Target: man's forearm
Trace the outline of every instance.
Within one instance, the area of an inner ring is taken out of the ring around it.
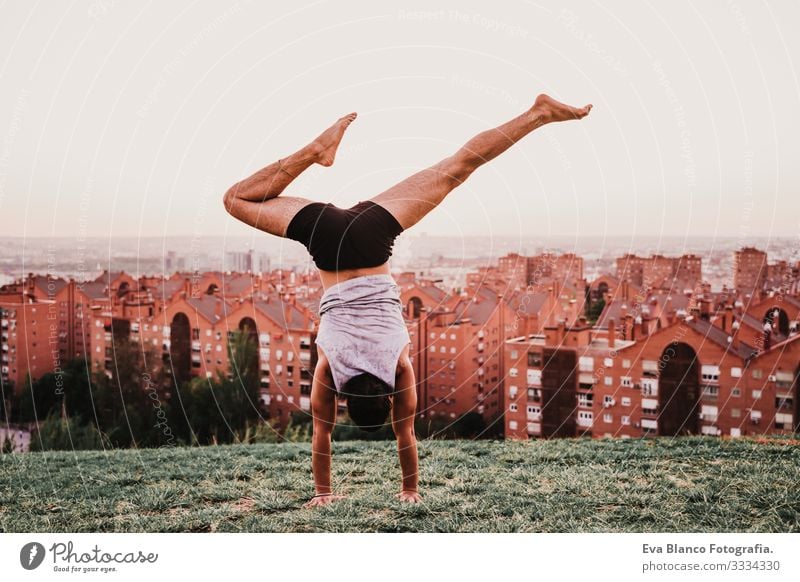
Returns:
[[[331,493],[331,437],[330,433],[319,433],[315,432],[312,439],[312,471],[315,484],[316,493]]]
[[[416,436],[412,433],[408,435],[398,435],[397,439],[398,453],[402,475],[402,491],[418,491],[418,459]]]

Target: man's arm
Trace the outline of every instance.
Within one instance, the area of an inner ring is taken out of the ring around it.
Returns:
[[[343,498],[334,494],[331,487],[331,436],[336,419],[337,397],[327,361],[321,356],[315,369],[312,388],[311,401],[313,420],[312,451],[312,469],[315,485],[316,495],[303,507],[312,507],[325,504]]]
[[[421,501],[418,489],[418,460],[417,445],[414,427],[417,403],[417,396],[415,378],[407,347],[399,359],[396,377],[396,392],[393,397],[392,412],[392,425],[397,440],[398,452],[402,475],[402,490],[398,496],[401,500],[409,502],[417,502]]]

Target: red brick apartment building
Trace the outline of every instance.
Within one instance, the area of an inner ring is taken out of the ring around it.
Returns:
[[[637,287],[663,287],[668,289],[673,288],[681,291],[685,288],[692,288],[702,280],[702,258],[692,254],[685,254],[679,257],[668,257],[658,254],[647,257],[641,257],[630,253],[616,259],[616,279],[625,280]]]
[[[46,300],[38,301],[24,301],[23,296],[0,295],[0,379],[4,393],[10,388],[20,392],[26,385],[26,378],[28,374],[34,379],[54,369],[58,364],[58,326],[54,316],[56,307],[54,302]]]
[[[510,438],[565,436],[630,436],[698,434],[720,436],[793,433],[800,417],[798,390],[800,371],[800,335],[795,332],[775,343],[778,317],[763,325],[759,348],[742,341],[742,315],[729,304],[713,314],[703,313],[699,307],[665,321],[639,314],[631,327],[620,329],[613,317],[607,319],[605,328],[548,326],[543,334],[523,336],[506,341],[506,360],[509,366],[505,392],[506,409],[505,434]],[[777,309],[772,305],[759,305],[765,316]]]
[[[420,417],[454,419],[471,412],[481,414],[488,424],[502,414],[502,389],[505,366],[503,344],[506,339],[517,335],[521,327],[538,332],[543,326],[560,318],[575,323],[583,314],[584,290],[565,286],[551,280],[544,280],[541,291],[500,289],[490,286],[469,287],[458,294],[448,294],[428,281],[407,282],[401,293],[412,342],[412,359],[418,381]]]
[[[768,269],[767,258],[767,253],[752,247],[744,247],[734,253],[734,263],[733,284],[736,291],[745,296],[760,292],[763,289],[767,274]]]
[[[269,273],[262,277],[226,273],[178,274],[168,279],[144,277],[137,280],[122,272],[104,272],[94,280],[81,283],[33,275],[0,290],[0,355],[3,387],[12,386],[15,391],[21,390],[28,371],[34,379],[57,368],[65,360],[86,355],[95,370],[102,370],[109,374],[113,368],[114,340],[131,339],[159,354],[178,383],[197,377],[212,377],[218,370],[226,374],[229,369],[227,342],[235,330],[247,330],[259,346],[259,372],[262,402],[272,416],[285,424],[294,410],[310,410],[309,396],[314,362],[315,317],[306,302],[313,303],[318,287],[312,278],[298,277],[300,295],[286,284],[285,273]],[[277,287],[286,290],[284,295],[278,294]]]

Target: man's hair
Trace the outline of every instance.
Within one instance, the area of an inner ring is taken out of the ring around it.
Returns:
[[[389,397],[392,388],[384,381],[369,373],[363,373],[353,377],[344,384],[340,391],[347,401],[348,414],[355,424],[363,430],[370,432],[378,431],[385,422],[391,408],[391,401]]]

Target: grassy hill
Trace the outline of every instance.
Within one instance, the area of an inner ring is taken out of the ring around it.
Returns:
[[[0,530],[7,532],[34,531],[196,532],[289,531],[407,531],[576,532],[707,531],[800,532],[800,441],[784,439],[721,439],[694,437],[620,440],[567,439],[529,442],[425,441],[420,443],[422,505],[405,505],[394,499],[400,477],[394,442],[334,442],[334,480],[348,499],[313,511],[300,508],[312,493],[309,444],[238,445],[198,448],[35,453],[0,456]]]

